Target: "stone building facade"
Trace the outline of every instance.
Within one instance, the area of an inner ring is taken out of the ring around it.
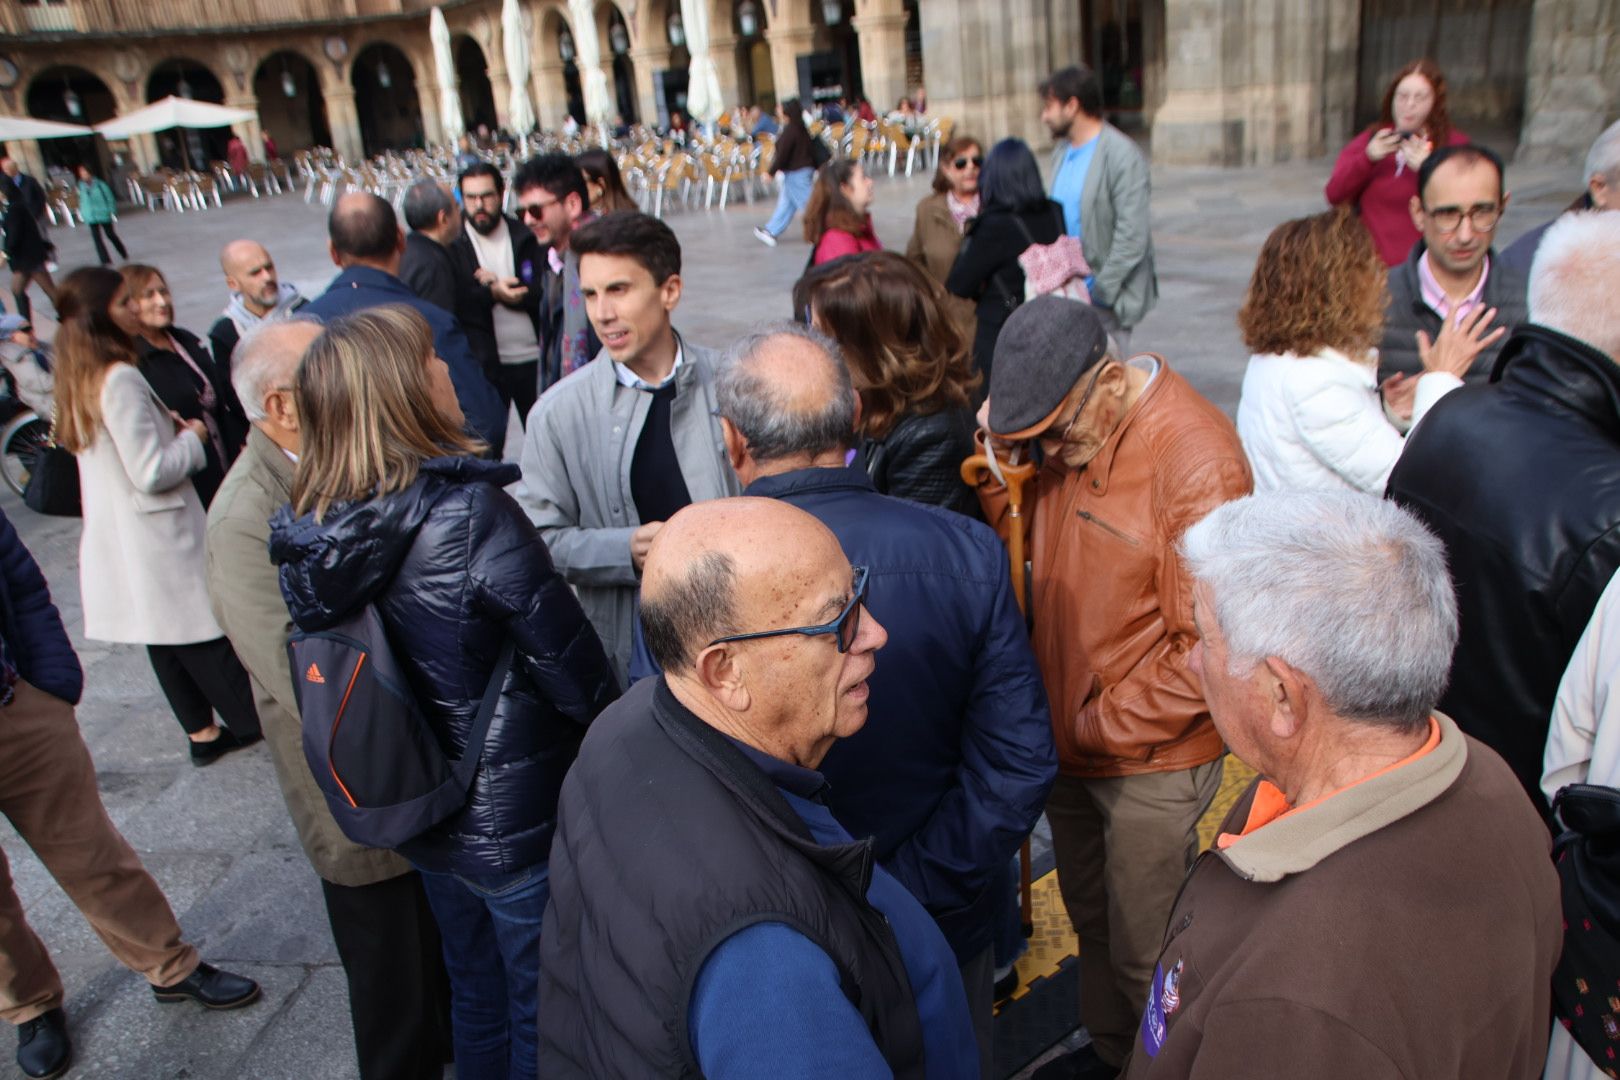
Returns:
[[[1329,154],[1371,117],[1391,71],[1416,55],[1433,55],[1449,73],[1453,114],[1462,126],[1540,160],[1573,160],[1620,111],[1620,0],[697,0],[709,17],[710,48],[726,103],[863,94],[882,111],[926,81],[930,110],[989,140],[1013,134],[1044,144],[1034,87],[1053,68],[1082,58],[1099,70],[1115,122],[1146,133],[1158,162],[1237,166]],[[423,0],[0,0],[0,113],[86,123],[100,122],[176,92],[255,111],[257,117],[235,129],[256,153],[267,129],[282,152],[328,143],[348,157],[442,138],[440,92]],[[678,0],[521,0],[533,67],[525,87],[540,123],[550,129],[581,109],[578,20],[589,18],[618,116],[655,123],[681,104],[690,58]],[[466,122],[505,126],[511,85],[504,61],[500,0],[442,0],[455,55],[456,85]],[[8,149],[33,165],[106,147],[20,143]],[[137,164],[149,168],[174,156],[172,140],[144,135],[128,147]]]

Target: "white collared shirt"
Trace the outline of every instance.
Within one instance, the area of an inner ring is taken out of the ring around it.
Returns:
[[[659,389],[670,384],[675,378],[683,363],[683,352],[677,338],[677,349],[673,364],[667,377],[658,385],[649,384],[625,365],[617,361],[612,361],[617,382],[625,388],[652,391]]]

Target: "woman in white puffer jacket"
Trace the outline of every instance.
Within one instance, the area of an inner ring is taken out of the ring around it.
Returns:
[[[1477,306],[1449,319],[1435,342],[1418,333],[1424,373],[1415,379],[1395,375],[1378,387],[1376,342],[1382,337],[1386,299],[1386,271],[1365,229],[1347,209],[1339,209],[1278,225],[1264,244],[1238,322],[1253,354],[1244,377],[1236,424],[1252,466],[1256,491],[1350,489],[1381,495],[1404,444],[1404,434],[1440,397],[1463,385],[1460,377],[1482,346],[1500,334],[1486,334],[1493,312]]]

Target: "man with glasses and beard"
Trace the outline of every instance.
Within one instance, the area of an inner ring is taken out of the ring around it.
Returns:
[[[1071,300],[1043,295],[1023,304],[1008,320],[996,344],[988,407],[988,440],[1002,460],[1028,461],[1037,444],[1045,463],[1025,488],[1023,513],[1030,521],[1032,641],[1048,694],[1060,772],[1047,804],[1060,890],[1080,943],[1080,977],[1091,1046],[1043,1067],[1040,1077],[1112,1077],[1129,1054],[1175,894],[1199,847],[1195,826],[1220,787],[1223,746],[1187,657],[1199,638],[1192,617],[1192,582],[1175,548],[1183,531],[1219,505],[1252,491],[1250,470],[1233,423],[1158,356],[1144,353],[1124,360],[1112,351],[1098,311]],[[978,489],[989,522],[1001,525],[1008,514],[1007,489],[991,476]]]
[[[541,284],[546,262],[534,234],[517,218],[503,214],[504,180],[496,166],[480,161],[459,174],[458,185],[463,206],[463,226],[450,248],[466,287],[458,297],[456,314],[506,406],[515,405],[520,423],[524,425],[539,392]]]
[[[520,215],[545,255],[538,281],[538,314],[542,345],[540,371],[542,387],[547,387],[593,360],[602,345],[591,325],[581,291],[578,257],[569,250],[572,232],[594,220],[584,175],[568,154],[552,153],[534,157],[519,168],[512,183]]]

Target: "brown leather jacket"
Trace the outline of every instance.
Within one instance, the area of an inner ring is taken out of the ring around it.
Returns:
[[[1093,460],[1077,473],[1049,463],[1026,487],[1025,503],[1031,531],[1033,643],[1048,691],[1062,773],[1082,777],[1109,777],[1182,770],[1215,760],[1224,751],[1186,657],[1197,639],[1192,614],[1192,583],[1174,547],[1185,530],[1219,505],[1252,491],[1251,473],[1233,423],[1158,357],[1160,368]],[[978,489],[988,520],[1005,531],[1006,489],[992,481]]]

